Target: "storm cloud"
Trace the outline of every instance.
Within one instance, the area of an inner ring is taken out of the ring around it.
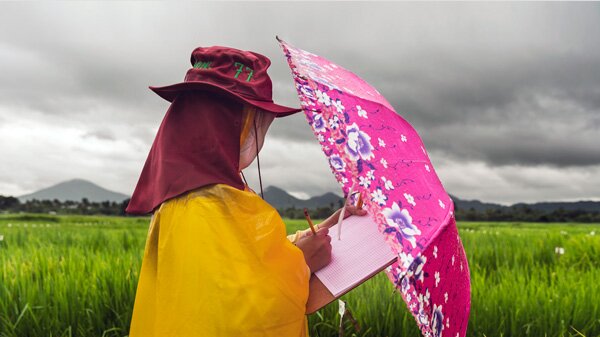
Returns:
[[[224,45],[260,52],[270,57],[275,102],[298,106],[288,66],[273,36],[278,35],[296,46],[318,54],[353,71],[377,88],[422,137],[437,171],[449,192],[460,197],[507,203],[520,201],[600,199],[600,48],[600,6],[596,3],[377,3],[178,3],[142,2],[28,3],[0,3],[0,158],[0,194],[21,195],[72,178],[85,178],[122,193],[131,193],[168,103],[146,89],[150,85],[163,85],[180,82],[189,66],[189,54],[195,46]],[[265,185],[275,185],[301,196],[340,191],[302,114],[274,122],[260,157]],[[253,165],[248,174],[251,184],[257,184]]]

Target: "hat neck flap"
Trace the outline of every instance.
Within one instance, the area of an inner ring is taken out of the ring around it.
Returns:
[[[240,138],[242,123],[242,104],[211,93],[195,92],[185,92],[178,95],[171,105],[162,122],[152,146],[133,194],[126,211],[135,214],[143,214],[150,213],[166,200],[203,186],[221,183],[243,190],[244,184],[239,175]]]

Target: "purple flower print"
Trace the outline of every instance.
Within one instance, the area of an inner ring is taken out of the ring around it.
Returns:
[[[345,148],[346,152],[353,160],[357,160],[361,158],[365,160],[368,160],[374,157],[372,150],[374,149],[370,142],[370,136],[364,132],[360,131],[355,122],[351,125],[346,127],[347,139],[346,147]]]
[[[401,280],[401,290],[403,294],[407,294],[407,293],[410,288],[410,282],[408,278],[409,277],[403,276]]]
[[[438,305],[440,306],[434,304],[434,307],[432,315],[432,320],[431,325],[433,334],[435,337],[439,337],[442,335],[442,331],[444,328],[442,308],[442,305]]]
[[[323,119],[321,114],[314,114],[313,119],[313,127],[315,131],[320,132],[325,132],[326,130],[326,124],[324,120]]]
[[[428,316],[423,308],[421,307],[419,310],[418,316],[418,320],[419,324],[427,326],[429,324],[429,320]]]
[[[316,99],[314,95],[313,96],[313,91],[310,87],[310,86],[304,84],[298,83],[297,86],[297,88],[301,91],[303,95],[311,101],[315,101]]]
[[[402,238],[408,240],[411,244],[414,249],[416,246],[416,242],[415,235],[421,235],[421,231],[417,227],[412,224],[412,218],[409,213],[405,208],[401,210],[396,202],[394,202],[391,208],[385,208],[382,212],[386,219],[387,223],[390,227],[385,231],[388,232],[395,231],[400,234]]]
[[[423,268],[427,260],[427,256],[423,256],[419,253],[414,259],[412,264],[411,265],[408,269],[407,274],[412,275],[416,281],[423,281]]]
[[[330,165],[337,171],[343,171],[345,167],[345,163],[343,162],[342,158],[337,155],[331,155],[331,157],[329,159]]]

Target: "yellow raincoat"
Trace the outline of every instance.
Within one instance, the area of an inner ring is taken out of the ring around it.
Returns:
[[[285,225],[276,211],[253,192],[239,190],[227,185],[218,184],[204,187],[164,202],[154,214],[151,222],[139,279],[130,332],[130,337],[165,337],[222,336],[250,337],[254,336],[275,337],[308,337],[305,310],[308,294],[310,273],[301,251],[286,238]]]

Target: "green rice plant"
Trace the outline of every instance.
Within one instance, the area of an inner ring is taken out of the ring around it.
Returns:
[[[0,215],[0,337],[33,336],[124,336],[128,333],[138,276],[150,218],[76,216],[24,215]],[[600,230],[600,226],[587,224],[483,223],[459,222],[459,230],[469,259],[472,282],[472,305],[468,336],[600,336]],[[349,322],[344,323],[345,336],[420,336],[414,320],[384,274],[379,274],[343,297],[361,327],[360,332]],[[308,318],[311,337],[338,336],[339,318],[335,301]],[[286,220],[288,234],[307,227],[306,220]]]

